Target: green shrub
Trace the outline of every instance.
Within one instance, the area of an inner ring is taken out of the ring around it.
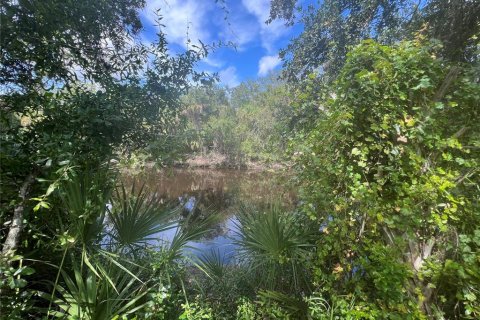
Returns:
[[[36,272],[34,269],[28,266],[23,265],[23,257],[22,257],[11,252],[5,255],[0,255],[0,317],[3,315],[8,315],[8,319],[15,320],[24,319],[25,314],[31,311],[34,303],[33,298],[34,294],[32,290],[26,289],[28,282],[26,278]]]
[[[184,312],[180,315],[179,320],[194,320],[211,319],[215,319],[211,308],[202,304],[196,302],[194,303],[190,303],[182,304],[182,309],[183,307]]]
[[[479,192],[480,98],[480,88],[475,70],[467,65],[453,64],[438,58],[439,43],[403,42],[393,46],[385,46],[369,40],[352,50],[338,79],[321,94],[313,96],[325,99],[309,101],[310,95],[304,95],[306,105],[317,104],[319,111],[313,125],[298,136],[295,157],[302,188],[303,210],[322,226],[317,245],[317,257],[312,267],[315,277],[313,281],[334,296],[341,296],[355,293],[359,303],[379,312],[377,318],[420,319],[424,317],[462,318],[471,319],[478,318],[479,260],[473,258],[478,250],[478,237],[480,221]]]

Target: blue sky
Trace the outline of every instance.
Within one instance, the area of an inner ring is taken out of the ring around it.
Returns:
[[[199,39],[206,44],[220,41],[227,42],[231,41],[237,45],[237,49],[229,47],[219,48],[199,64],[198,68],[211,72],[218,72],[221,84],[226,86],[233,87],[245,80],[267,75],[271,71],[281,68],[281,62],[278,58],[278,51],[287,45],[291,37],[299,33],[299,26],[293,27],[286,27],[281,20],[268,24],[264,23],[269,18],[270,0],[225,0],[229,12],[225,21],[225,11],[213,0],[146,0],[146,7],[141,11],[141,16],[145,29],[142,35],[142,40],[147,42],[155,40],[156,26],[155,28],[156,10],[161,9],[160,12],[163,17],[162,22],[165,26],[163,30],[166,34],[172,52],[180,52],[187,47],[187,37],[195,42]]]

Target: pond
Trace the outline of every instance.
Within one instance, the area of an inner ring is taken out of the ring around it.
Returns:
[[[209,234],[199,241],[189,243],[190,247],[199,250],[192,250],[191,253],[198,254],[213,249],[219,251],[223,256],[227,257],[234,251],[235,247],[232,243],[236,235],[236,215],[242,206],[253,207],[261,210],[273,205],[281,206],[287,210],[292,209],[297,201],[295,193],[288,186],[289,176],[284,172],[277,172],[224,169],[194,169],[172,168],[158,171],[153,169],[139,174],[126,176],[126,181],[128,185],[134,182],[141,184],[145,183],[149,190],[155,191],[157,195],[163,199],[180,207],[179,214],[185,217],[189,215],[200,215],[205,217],[212,214],[217,214],[220,221]],[[176,229],[171,229],[158,235],[158,241],[169,241],[175,233]]]

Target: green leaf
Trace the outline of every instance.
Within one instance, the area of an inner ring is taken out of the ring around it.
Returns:
[[[26,286],[27,285],[27,281],[23,279],[16,279],[12,278],[9,283],[9,287],[12,289],[18,288],[22,288]]]
[[[57,183],[53,183],[51,184],[50,184],[45,194],[46,197],[50,195],[57,187]]]
[[[22,272],[22,274],[27,276],[32,274],[36,272],[35,271],[34,269],[30,267],[26,267]]]
[[[428,88],[432,87],[432,85],[430,79],[426,77],[423,77],[420,81],[418,85],[413,88],[413,90],[425,89]]]
[[[351,152],[352,155],[360,155],[361,153],[361,152],[358,148],[354,147]]]

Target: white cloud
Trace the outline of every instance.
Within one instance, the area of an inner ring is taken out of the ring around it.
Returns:
[[[249,13],[255,16],[259,25],[260,29],[260,34],[262,42],[262,46],[269,52],[273,52],[275,42],[281,37],[289,32],[289,28],[285,26],[282,21],[276,20],[269,24],[265,23],[270,15],[270,0],[242,0],[242,3]]]
[[[219,68],[223,66],[225,63],[225,62],[219,59],[216,59],[211,57],[207,57],[202,60],[202,61],[208,65],[215,68]]]
[[[270,0],[242,0],[242,2],[244,6],[248,11],[256,16],[263,25],[268,18],[269,18],[270,8]]]
[[[279,55],[274,55],[270,56],[263,56],[259,61],[259,67],[258,76],[265,76],[272,70],[278,66],[281,62],[281,61],[278,56]]]
[[[223,19],[223,12],[218,4],[211,0],[146,0],[146,5],[141,15],[146,21],[146,26],[155,26],[157,17],[156,11],[160,10],[162,29],[165,33],[168,42],[186,49],[188,38],[196,45],[200,39],[205,45],[218,41],[231,41],[237,44],[237,49],[241,51],[245,49],[248,44],[258,39],[270,55],[278,49],[275,45],[279,39],[287,34],[290,30],[280,21],[275,21],[269,24],[265,23],[270,13],[270,0],[245,0],[229,4],[230,12],[227,23]],[[216,68],[221,68],[222,64],[206,61],[204,62]],[[149,36],[143,36],[142,41],[150,41],[153,33],[149,32]]]
[[[235,12],[229,17],[229,26],[225,27],[219,34],[220,37],[226,41],[232,41],[236,46],[237,50],[242,51],[244,50],[246,45],[254,40],[258,37],[260,29],[256,21],[252,21],[252,19],[248,16],[243,13]]]
[[[231,66],[227,68],[220,71],[219,74],[220,82],[225,85],[231,88],[234,87],[238,86],[240,83],[238,77],[236,68],[233,66]]]
[[[160,9],[161,23],[165,26],[161,29],[166,33],[167,39],[170,43],[174,43],[186,48],[188,37],[194,45],[199,40],[205,43],[212,42],[211,35],[207,26],[209,19],[209,13],[214,7],[213,1],[179,0],[147,0],[143,15],[152,25],[156,23],[157,16],[155,12]]]

